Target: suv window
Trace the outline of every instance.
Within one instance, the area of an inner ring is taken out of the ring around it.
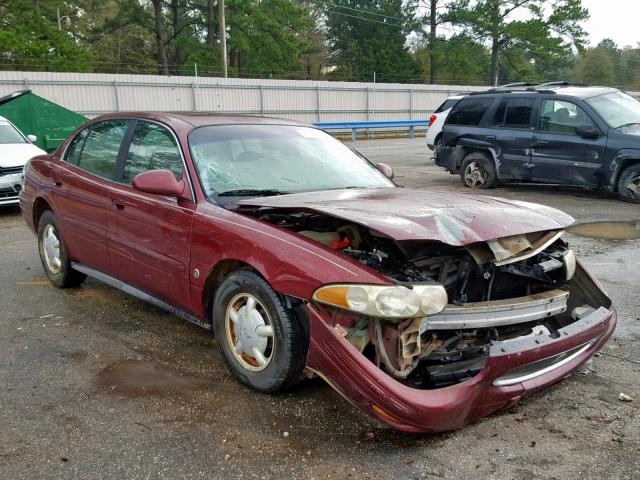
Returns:
[[[531,115],[533,108],[534,100],[530,98],[503,98],[495,112],[491,125],[507,128],[526,129],[530,128]]]
[[[565,133],[575,133],[576,127],[586,124],[593,124],[593,122],[583,109],[574,103],[568,101],[551,99],[543,99],[542,101],[538,123],[539,130],[543,131]]]
[[[435,113],[439,113],[443,111],[447,110],[453,107],[460,99],[447,99],[433,112]]]
[[[95,124],[80,132],[73,140],[68,150],[66,160],[84,170],[106,179],[112,179],[119,151],[127,126],[127,120],[107,120]]]
[[[446,123],[454,125],[458,125],[475,126],[479,125],[486,111],[493,102],[494,98],[466,98],[459,101],[448,116]]]
[[[154,123],[143,121],[138,121],[125,161],[122,182],[130,185],[134,177],[141,172],[159,169],[167,169],[174,173],[178,180],[182,179],[183,169],[183,163],[177,146],[171,134],[163,127]]]

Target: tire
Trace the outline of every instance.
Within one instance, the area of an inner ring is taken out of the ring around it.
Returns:
[[[307,330],[294,313],[284,307],[280,298],[263,278],[250,271],[241,270],[230,274],[223,281],[216,292],[213,304],[213,327],[215,336],[221,346],[226,364],[239,381],[255,390],[266,393],[281,391],[300,381],[305,366],[309,339]]]
[[[45,211],[41,216],[38,223],[38,248],[41,261],[46,275],[53,285],[59,288],[66,288],[77,287],[86,279],[86,275],[73,269],[64,243],[56,216],[50,211]]]
[[[437,161],[439,156],[439,154],[443,146],[442,134],[439,134],[434,141],[434,144],[433,157],[437,163]]]
[[[622,172],[619,178],[617,186],[617,190],[619,198],[625,201],[633,203],[640,203],[640,165],[633,165]]]
[[[488,189],[497,186],[496,173],[492,160],[484,152],[473,152],[464,157],[460,170],[460,176],[463,184],[469,188],[480,189]]]

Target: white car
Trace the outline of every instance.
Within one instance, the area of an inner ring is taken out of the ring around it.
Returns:
[[[426,134],[426,140],[427,146],[433,153],[433,159],[437,154],[438,148],[441,144],[442,140],[441,134],[444,123],[448,115],[452,108],[460,99],[464,98],[465,94],[460,94],[458,95],[450,96],[436,109],[429,119],[429,127]]]
[[[0,116],[0,206],[18,204],[19,202],[19,194],[21,187],[21,179],[24,166],[34,156],[46,154],[46,152],[33,144],[38,138],[33,135],[24,136],[10,121]]]

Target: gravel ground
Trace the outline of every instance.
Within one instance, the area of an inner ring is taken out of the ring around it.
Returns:
[[[209,333],[91,279],[78,289],[61,291],[49,286],[39,262],[35,240],[14,207],[0,210],[0,237],[5,253],[0,260],[0,279],[3,285],[0,310],[0,478],[105,478],[333,478],[557,479],[590,478],[635,479],[640,478],[640,358],[635,342],[640,338],[640,240],[612,241],[566,236],[612,296],[619,313],[619,329],[598,358],[569,379],[460,431],[432,436],[399,434],[362,415],[319,380],[307,381],[286,394],[275,396],[257,395],[237,384],[224,367],[220,352]],[[397,182],[406,186],[470,193],[453,177],[425,160],[424,139],[360,141],[355,146],[373,161],[385,161],[395,168]],[[580,222],[637,220],[640,216],[640,207],[582,191],[543,187],[514,186],[481,193],[544,203],[565,210]],[[617,400],[621,391],[634,398],[630,403]]]

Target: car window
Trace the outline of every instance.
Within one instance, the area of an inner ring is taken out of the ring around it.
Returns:
[[[538,123],[539,130],[543,131],[563,133],[574,133],[577,126],[588,124],[593,124],[593,122],[583,109],[574,103],[569,101],[550,99],[543,99],[541,106]]]
[[[467,98],[459,101],[453,108],[447,119],[447,124],[458,125],[475,126],[479,125],[486,111],[493,102],[493,98]]]
[[[73,140],[67,155],[67,161],[76,165],[80,168],[101,177],[108,179],[113,179],[118,154],[127,126],[127,120],[107,120],[95,124],[83,131]]]
[[[9,122],[0,121],[0,144],[26,143],[25,139]]]
[[[151,122],[139,121],[136,127],[125,161],[122,182],[130,185],[136,175],[145,171],[163,169],[169,170],[180,180],[183,174],[183,164],[179,150],[172,135],[166,128]]]
[[[433,112],[435,113],[439,113],[443,111],[447,110],[453,107],[459,100],[460,99],[447,99]]]
[[[530,98],[503,98],[500,103],[494,114],[491,125],[507,128],[526,129],[530,127],[531,116],[534,100]]]

